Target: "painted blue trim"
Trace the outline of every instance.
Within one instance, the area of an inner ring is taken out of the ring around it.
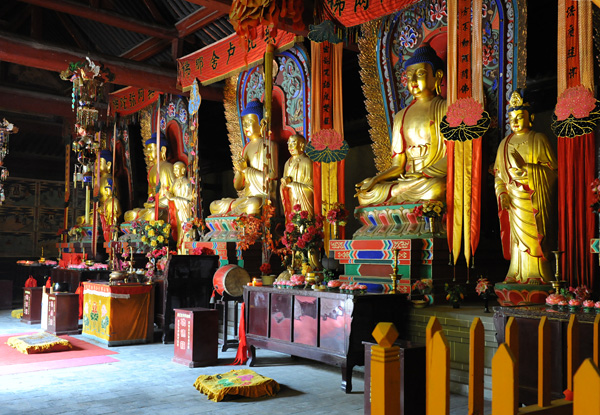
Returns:
[[[306,117],[308,110],[307,102],[309,98],[306,91],[306,85],[303,83],[302,85],[301,94],[303,98],[303,112],[305,116],[303,118],[303,126],[305,138],[310,136],[306,134],[309,130],[308,131],[307,121],[308,117]],[[280,53],[279,55],[286,56],[294,61],[300,69],[304,72],[304,67],[301,61],[297,57],[297,56],[287,51]],[[308,81],[308,74],[303,73],[304,78]],[[303,52],[298,48],[293,48],[298,51]],[[306,61],[306,56],[304,56],[304,57]]]

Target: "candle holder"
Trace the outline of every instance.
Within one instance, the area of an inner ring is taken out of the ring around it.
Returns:
[[[560,268],[560,258],[564,251],[557,250],[551,252],[554,254],[556,263],[555,280],[551,282],[554,289],[556,293],[560,293],[561,289],[567,288],[566,287],[566,281],[561,279]]]
[[[390,294],[397,294],[398,292],[397,287],[397,283],[398,277],[401,277],[402,275],[398,273],[398,263],[399,249],[395,249],[394,251],[393,270],[392,274],[390,274],[390,277],[392,281],[392,288],[389,293]]]

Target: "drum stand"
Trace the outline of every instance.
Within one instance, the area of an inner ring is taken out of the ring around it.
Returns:
[[[215,297],[215,307],[220,305],[223,310],[223,341],[222,352],[226,351],[230,347],[237,347],[239,342],[237,339],[238,334],[239,318],[238,303],[244,300],[242,297],[233,297],[225,293],[221,298]],[[229,324],[228,320],[229,314],[229,303],[234,301],[234,318],[233,327],[234,339],[228,339],[228,328]]]

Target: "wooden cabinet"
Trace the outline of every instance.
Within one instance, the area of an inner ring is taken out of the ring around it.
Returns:
[[[199,308],[175,309],[175,329],[174,352],[173,362],[183,364],[189,367],[195,367],[216,365],[218,360],[218,311],[215,309]]]
[[[544,315],[548,318],[551,334],[551,385],[552,399],[564,398],[563,392],[567,387],[567,329],[571,313],[552,310],[547,311],[545,305],[519,306],[520,307],[495,307],[494,322],[498,344],[505,342],[505,327],[510,317],[514,317],[518,325],[519,349],[519,402],[527,405],[537,403],[538,367],[538,328],[540,320]],[[596,315],[592,313],[580,313],[576,314],[580,323],[579,334],[580,338],[577,347],[579,358],[575,365],[576,369],[587,358],[593,357],[593,322]]]
[[[23,314],[21,322],[29,324],[39,324],[41,321],[41,305],[42,299],[43,287],[24,287],[23,290]]]
[[[157,286],[155,316],[155,322],[163,332],[162,340],[164,344],[173,341],[173,333],[169,326],[174,323],[173,308],[189,308],[198,307],[209,308],[213,287],[213,277],[219,265],[219,257],[210,255],[175,255],[170,257],[163,275],[155,280]]]
[[[68,334],[79,334],[78,322],[79,308],[79,295],[72,293],[48,293],[47,318],[47,327],[46,331],[57,335]]]
[[[372,333],[377,323],[382,321],[393,322],[401,335],[405,332],[405,318],[407,310],[407,303],[405,295],[375,294],[356,295],[308,290],[285,290],[267,287],[254,287],[246,286],[244,290],[246,336],[251,355],[248,365],[253,366],[256,359],[256,348],[263,348],[306,358],[341,367],[342,375],[342,390],[349,394],[352,389],[352,370],[354,366],[364,365],[363,341],[374,341]]]

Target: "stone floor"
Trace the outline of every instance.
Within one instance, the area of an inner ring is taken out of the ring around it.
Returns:
[[[290,415],[311,414],[363,414],[364,383],[361,368],[353,373],[353,393],[346,394],[340,390],[341,374],[340,369],[315,362],[265,350],[257,350],[257,364],[253,369],[262,375],[275,379],[281,386],[281,390],[276,396],[257,399],[240,398],[216,403],[208,400],[192,386],[198,375],[224,373],[235,367],[227,365],[232,362],[236,353],[236,349],[219,352],[219,365],[214,367],[190,368],[172,362],[174,346],[156,342],[152,344],[110,347],[119,354],[111,356],[120,361],[112,363],[9,375],[0,377],[0,414],[72,415],[79,414],[164,414],[168,415],[201,414],[283,414]],[[39,325],[28,325],[10,317],[10,310],[1,310],[0,315],[0,335],[15,334],[42,330]],[[467,397],[451,395],[451,414],[467,414]],[[486,401],[486,413],[490,413],[490,403]]]

